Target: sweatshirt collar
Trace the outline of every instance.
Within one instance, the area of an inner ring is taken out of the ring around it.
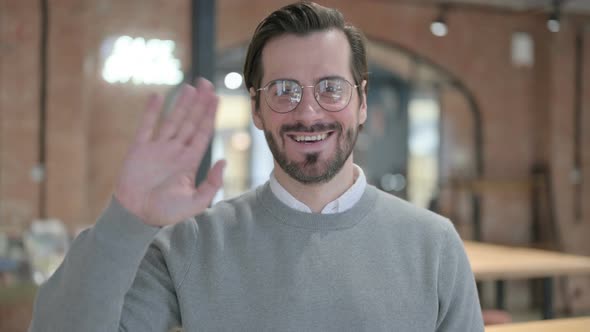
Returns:
[[[366,185],[361,197],[357,203],[352,207],[342,212],[328,214],[314,213],[307,213],[292,208],[280,201],[270,188],[270,180],[267,183],[257,188],[256,193],[257,200],[261,208],[271,215],[273,220],[283,224],[299,228],[309,229],[313,231],[322,231],[344,229],[352,227],[363,221],[370,213],[374,208],[377,198],[378,191],[374,186]]]
[[[354,166],[354,174],[355,180],[353,184],[349,189],[336,199],[325,206],[320,213],[323,214],[331,214],[343,212],[353,207],[361,198],[367,185],[366,178],[363,171],[356,163]],[[312,213],[312,210],[305,204],[297,199],[286,190],[278,181],[275,176],[273,171],[270,176],[269,184],[272,192],[281,202],[291,208],[301,212]]]

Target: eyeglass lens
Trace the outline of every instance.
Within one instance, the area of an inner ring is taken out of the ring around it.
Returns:
[[[351,97],[353,87],[348,81],[338,78],[330,78],[319,81],[314,87],[314,96],[321,107],[328,111],[339,111],[345,108],[348,104]],[[272,109],[278,112],[289,112],[296,108],[303,96],[303,88],[300,84],[293,80],[275,80],[268,84],[264,91],[267,102]]]

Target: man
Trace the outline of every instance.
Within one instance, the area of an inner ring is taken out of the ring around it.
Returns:
[[[126,158],[112,201],[92,229],[77,237],[62,266],[39,291],[31,331],[165,331],[181,325],[186,331],[206,330],[243,331],[484,331],[474,280],[459,237],[448,220],[414,207],[367,184],[361,169],[353,164],[352,151],[359,131],[367,116],[367,67],[364,40],[358,30],[345,24],[339,12],[310,3],[297,3],[275,11],[258,25],[248,51],[243,74],[252,99],[254,124],[264,132],[276,164],[269,183],[232,200],[205,209],[221,185],[223,162],[213,165],[205,182],[194,188],[194,175],[211,134],[217,102],[211,83],[201,80],[195,89],[186,85],[171,115],[156,129],[162,98],[156,97],[150,102],[135,141]]]

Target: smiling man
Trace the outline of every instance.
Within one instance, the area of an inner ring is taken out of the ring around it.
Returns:
[[[364,40],[359,30],[345,23],[340,12],[305,1],[278,9],[259,24],[252,38],[243,72],[252,101],[254,125],[263,130],[276,165],[267,184],[207,210],[207,206],[221,185],[222,161],[213,166],[205,182],[194,188],[194,176],[211,135],[218,100],[210,83],[201,79],[196,88],[186,85],[172,112],[158,129],[156,125],[162,105],[162,97],[152,98],[134,142],[127,155],[111,202],[93,228],[78,236],[62,265],[38,293],[30,331],[165,331],[181,326],[187,331],[484,331],[474,279],[460,239],[448,220],[402,201],[367,184],[363,171],[353,163],[353,147],[367,116],[367,63]]]
[[[308,27],[294,25],[301,30],[268,38],[261,51],[255,48],[258,43],[253,43],[246,60],[246,81],[252,98],[254,124],[264,132],[275,161],[275,170],[271,179],[274,187],[281,185],[298,200],[315,212],[321,212],[327,204],[347,191],[362,171],[353,165],[352,153],[359,131],[367,116],[366,97],[366,61],[359,72],[365,73],[355,78],[351,69],[351,49],[345,31],[338,29],[327,29],[323,31],[308,31]],[[353,35],[364,53],[361,36],[349,27],[346,33]]]

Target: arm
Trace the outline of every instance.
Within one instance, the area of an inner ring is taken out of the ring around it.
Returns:
[[[181,319],[176,290],[178,285],[174,284],[163,254],[158,245],[156,239],[148,249],[146,254],[140,265],[131,288],[125,296],[124,304],[121,316],[120,326],[120,330],[125,331],[150,331],[159,332],[168,331],[175,327],[181,327]]]
[[[466,254],[463,245],[462,241],[450,223],[448,223],[440,253],[438,276],[439,312],[436,331],[442,332],[461,331],[474,331],[472,332],[484,331],[483,319],[474,277]]]
[[[176,323],[180,320],[174,291],[163,259],[156,249],[147,249],[160,227],[177,223],[204,212],[222,183],[221,177],[224,163],[220,161],[214,165],[203,183],[195,187],[196,172],[212,134],[218,99],[211,84],[201,79],[197,88],[185,84],[170,115],[158,127],[163,101],[161,97],[151,98],[134,142],[125,159],[112,201],[92,229],[85,231],[76,239],[59,269],[38,292],[30,331],[103,331],[130,330],[147,331]]]
[[[159,228],[148,226],[126,211],[117,200],[113,199],[94,227],[81,233],[75,240],[63,263],[47,282],[40,287],[35,304],[30,331],[117,331],[123,306],[124,296],[134,280],[138,267],[149,245]]]

